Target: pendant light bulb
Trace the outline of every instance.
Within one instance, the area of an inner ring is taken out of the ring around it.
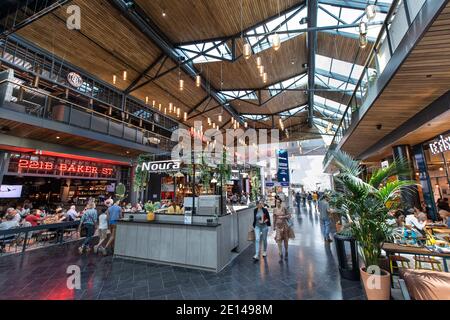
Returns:
[[[198,75],[196,77],[196,87],[200,87],[201,85],[201,77],[202,76]]]
[[[361,49],[367,48],[366,47],[368,43],[367,36],[363,34],[361,34],[359,38],[359,45]]]
[[[172,113],[173,109],[173,103],[169,103],[169,112]]]
[[[265,72],[263,75],[263,82],[266,83],[267,83],[268,77],[267,73]]]
[[[162,107],[160,103],[159,105],[159,111],[163,110],[162,109]]]
[[[117,76],[115,75],[113,75],[113,84],[116,84],[117,82]]]
[[[244,127],[247,128],[248,127],[248,123],[246,122],[244,122]]]
[[[219,115],[218,117],[218,121],[221,122],[222,122],[222,115]]]
[[[247,60],[251,57],[252,53],[251,45],[249,43],[245,43],[243,47],[243,54],[245,59]]]
[[[279,50],[281,46],[281,42],[279,34],[275,33],[272,37],[272,46],[275,51],[278,51]]]
[[[259,68],[259,72],[260,76],[263,76],[264,72],[264,68],[265,69],[263,65],[262,64]]]
[[[184,116],[183,119],[186,123],[187,119],[187,112],[184,112]]]
[[[123,71],[123,80],[126,81],[127,79],[127,71]]]
[[[148,105],[149,99],[147,95],[145,98],[145,102],[147,106]]]
[[[365,10],[366,16],[369,21],[371,21],[376,17],[377,11],[377,6],[375,5],[368,5]]]
[[[184,90],[184,81],[185,80],[181,79],[179,81],[179,90],[182,91]]]
[[[208,116],[207,121],[208,125],[211,125],[211,120]]]
[[[156,103],[156,101],[154,99],[152,102],[152,106],[155,107]]]
[[[257,67],[260,67],[262,64],[262,58],[261,57],[257,57],[256,62]]]
[[[362,21],[359,24],[359,31],[360,35],[367,35],[367,23]]]
[[[178,119],[180,116],[180,110],[181,112],[180,107],[179,109],[178,107],[176,112]]]

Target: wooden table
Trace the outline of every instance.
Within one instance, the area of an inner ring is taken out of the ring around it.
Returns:
[[[393,243],[384,243],[382,249],[386,252],[387,256],[397,253],[402,254],[420,255],[427,256],[431,256],[443,258],[444,267],[444,271],[448,273],[447,259],[450,259],[450,253],[442,253],[431,251],[426,248],[422,247],[413,247],[401,245]]]
[[[434,228],[432,229],[433,233],[440,234],[450,234],[450,228]]]

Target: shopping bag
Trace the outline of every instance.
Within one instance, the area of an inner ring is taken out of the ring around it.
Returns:
[[[289,233],[288,231],[289,235],[289,239],[295,239],[295,235],[294,231],[292,227],[289,227]]]
[[[255,241],[255,230],[252,228],[250,228],[248,232],[248,241]]]

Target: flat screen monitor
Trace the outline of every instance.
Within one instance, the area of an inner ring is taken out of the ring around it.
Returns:
[[[20,198],[22,193],[22,185],[1,185],[0,188],[0,198]]]

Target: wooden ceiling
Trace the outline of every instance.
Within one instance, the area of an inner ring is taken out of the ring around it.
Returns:
[[[22,37],[112,85],[112,76],[117,74],[118,80],[115,86],[123,91],[150,66],[156,62],[155,66],[143,76],[138,85],[150,80],[155,76],[175,67],[177,63],[169,59],[161,59],[162,51],[150,40],[109,1],[103,0],[74,0],[69,3],[80,6],[82,15],[81,30],[68,30],[66,26],[67,5],[45,16],[22,29],[17,33]],[[277,17],[278,13],[302,5],[305,0],[243,0],[242,26],[241,27],[240,0],[135,0],[137,4],[169,39],[173,43],[189,42],[218,37],[224,37],[238,34],[242,30],[257,25],[271,17]],[[216,90],[260,89],[306,72],[304,65],[307,61],[306,33],[282,43],[280,51],[266,50],[260,53],[268,78],[268,83],[264,84],[256,69],[255,54],[248,60],[241,58],[234,62],[214,62],[195,65],[204,79],[208,80]],[[162,106],[162,112],[171,103],[181,108],[181,113],[190,112],[189,116],[198,115],[183,123],[189,126],[193,124],[193,120],[202,120],[205,127],[207,116],[217,120],[218,113],[223,115],[222,125],[228,122],[231,116],[220,108],[213,108],[219,104],[216,100],[202,102],[210,95],[209,91],[196,87],[192,77],[176,69],[132,92],[133,96],[145,101],[146,97]],[[260,98],[263,105],[236,100],[231,102],[232,107],[240,114],[275,114],[305,104],[308,98],[302,91],[285,92],[270,100],[269,91],[263,90]],[[363,64],[367,58],[370,48],[360,51],[357,39],[327,33],[318,32],[317,53],[352,63]],[[301,117],[290,119],[288,125],[307,120],[305,112]],[[178,81],[180,77],[186,81],[184,91],[178,91]],[[124,81],[120,76],[124,69],[128,71],[128,80]],[[337,93],[327,93],[325,97],[338,100]],[[237,55],[241,53],[242,42],[237,40]],[[197,112],[191,112],[195,107]],[[163,10],[167,16],[162,15]]]
[[[267,19],[274,16],[281,12],[300,4],[304,3],[304,0],[242,0],[242,24],[241,21],[241,0],[198,0],[194,1],[190,0],[137,0],[136,2],[170,39],[174,43],[187,42],[234,35]],[[162,14],[163,10],[167,14],[164,18]]]
[[[371,146],[366,143],[370,141],[377,142],[427,106],[447,91],[450,86],[450,3],[441,13],[411,53],[389,84],[366,114],[352,134],[345,142],[342,149],[356,156],[361,154]],[[397,143],[407,142],[413,144],[429,139],[438,133],[449,129],[447,116],[445,125],[439,125],[440,129],[421,130],[402,139]],[[382,124],[381,130],[376,129],[377,124]]]

